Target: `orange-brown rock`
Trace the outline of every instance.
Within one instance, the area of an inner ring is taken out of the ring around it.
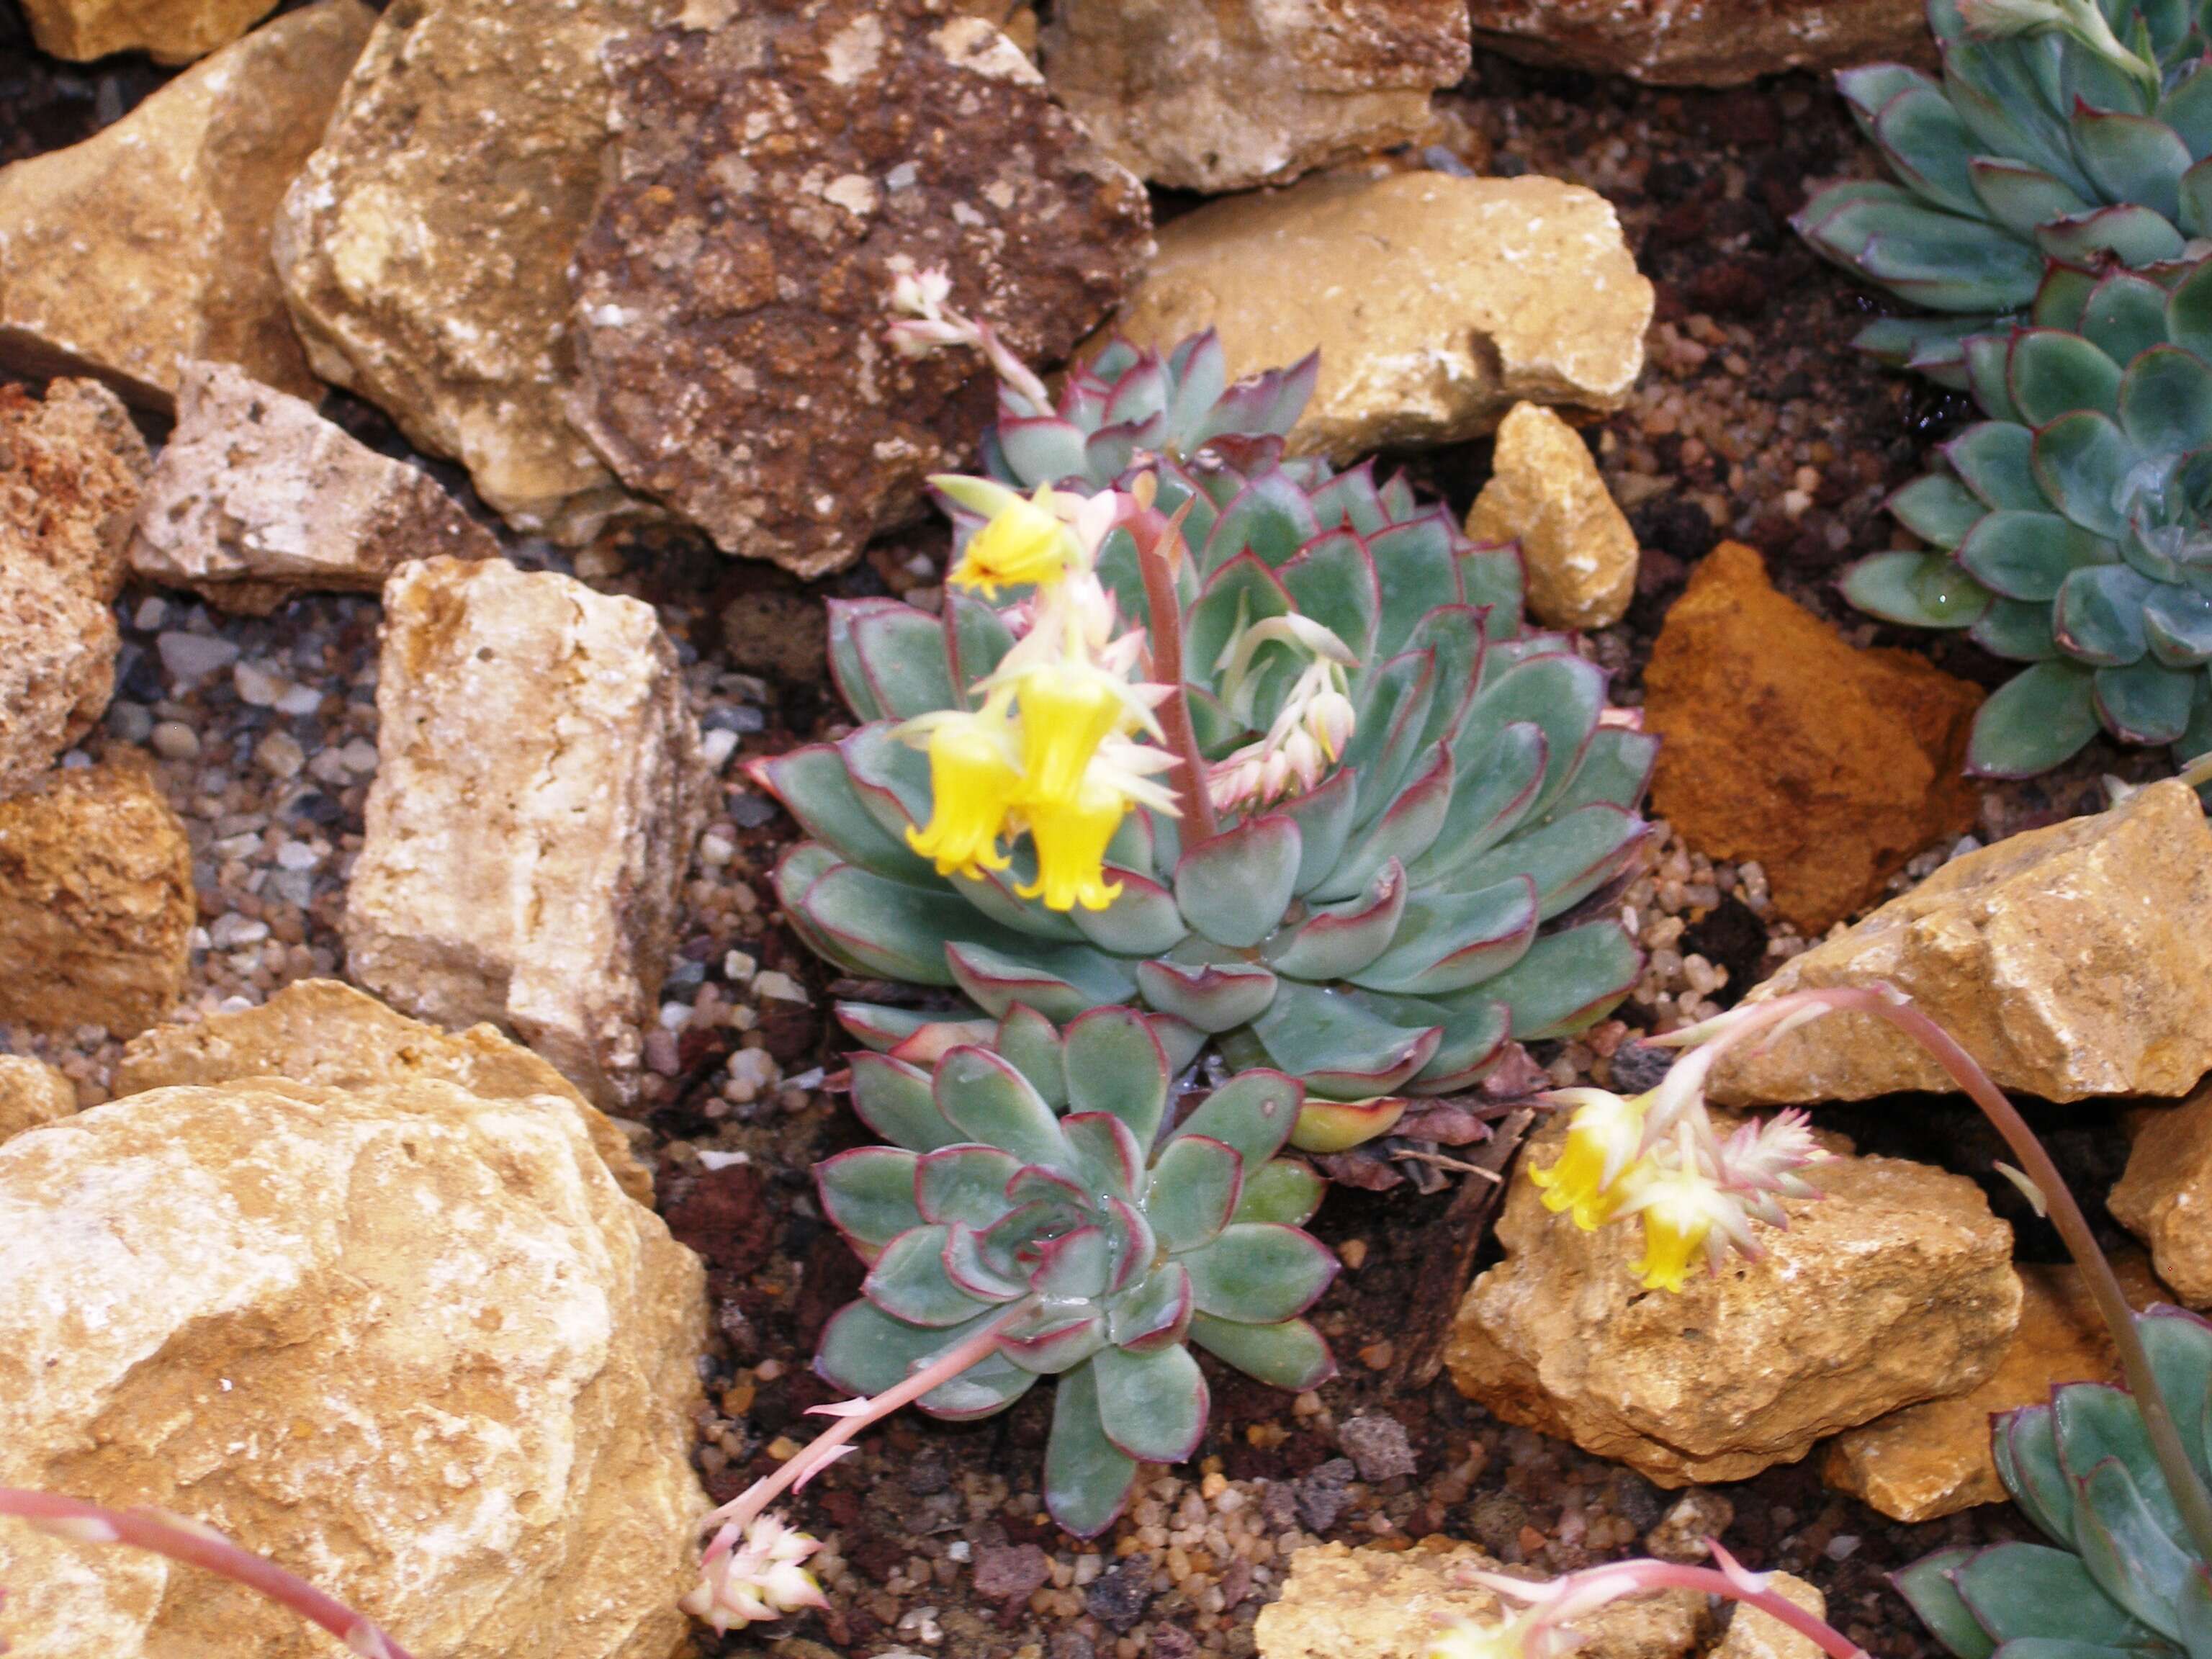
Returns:
[[[1788,70],[1830,70],[1871,61],[1901,59],[1935,67],[1934,50],[1919,0],[1473,0],[1472,20],[1477,46],[1524,60],[1668,85],[1734,86]]]
[[[2142,1114],[2122,1179],[2112,1188],[2107,1203],[2112,1215],[2149,1246],[2155,1269],[2186,1305],[2201,1310],[2212,1306],[2212,1089],[2206,1089],[2178,1107]]]
[[[53,1067],[27,1056],[0,1054],[0,1143],[15,1135],[72,1114],[77,1109],[76,1093],[67,1078]]]
[[[186,64],[236,40],[274,7],[274,0],[27,0],[23,9],[38,46],[52,55],[83,63],[125,51],[143,50],[159,64]]]
[[[1645,675],[1645,726],[1663,738],[1652,791],[1653,805],[1696,850],[1717,859],[1759,861],[1765,870],[1777,911],[1807,932],[1818,933],[1866,902],[1915,854],[1972,825],[1978,797],[1960,775],[1968,730],[1982,693],[1905,651],[1856,649],[1770,585],[1760,555],[1741,544],[1723,543],[1705,561],[1667,617]]]
[[[0,1018],[51,1030],[98,1024],[117,1036],[132,1036],[167,1014],[181,993],[188,968],[190,936],[196,919],[191,851],[183,825],[142,766],[112,763],[94,768],[60,770],[19,795],[0,801]]]

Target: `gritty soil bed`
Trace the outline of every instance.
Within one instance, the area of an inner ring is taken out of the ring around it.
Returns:
[[[1135,1511],[1100,1541],[1080,1545],[1044,1522],[1037,1487],[1049,1391],[979,1425],[898,1419],[811,1491],[798,1518],[828,1537],[833,1613],[793,1621],[778,1651],[1101,1659],[1251,1651],[1250,1624],[1297,1546],[1322,1538],[1401,1546],[1439,1531],[1551,1572],[1632,1552],[1676,1501],[1633,1474],[1487,1417],[1441,1379],[1410,1380],[1467,1277],[1476,1206],[1407,1187],[1333,1194],[1316,1227],[1351,1266],[1318,1310],[1344,1376],[1297,1401],[1216,1371],[1214,1420],[1198,1462],[1158,1475]],[[1846,613],[1829,584],[1842,562],[1889,543],[1879,502],[1966,413],[1965,404],[1861,362],[1846,348],[1869,302],[1813,258],[1787,228],[1808,182],[1864,165],[1840,103],[1808,76],[1729,94],[1685,94],[1528,70],[1479,55],[1474,78],[1446,105],[1465,131],[1436,158],[1589,184],[1613,201],[1660,297],[1650,368],[1632,404],[1589,437],[1646,550],[1636,606],[1593,646],[1632,703],[1659,620],[1694,565],[1724,535],[1758,545],[1782,586],[1862,640],[1902,645],[1986,684],[2005,671],[1961,641],[1887,633]],[[700,1425],[700,1468],[719,1498],[765,1469],[830,1393],[805,1368],[823,1320],[857,1290],[860,1270],[812,1203],[810,1166],[862,1137],[836,1093],[831,978],[775,920],[767,877],[793,825],[741,781],[740,761],[830,733],[842,714],[821,666],[822,599],[897,591],[931,599],[944,544],[933,528],[879,546],[854,570],[811,589],[679,542],[601,546],[574,560],[526,543],[513,552],[659,604],[706,727],[730,749],[727,799],[694,867],[642,1122],[671,1226],[709,1261],[721,1340]],[[189,1010],[342,968],[336,925],[374,764],[375,605],[343,598],[303,599],[265,620],[216,619],[186,600],[133,588],[119,603],[126,638],[117,702],[88,749],[148,745],[192,838],[207,948],[196,954]],[[1796,1571],[1827,1593],[1832,1621],[1875,1654],[1901,1659],[1935,1653],[1882,1575],[1931,1547],[2015,1534],[2006,1509],[1906,1528],[1825,1491],[1806,1464],[1717,1491],[1733,1513],[1725,1538],[1752,1566]],[[1668,848],[1646,892],[1660,955],[1617,1025],[1535,1056],[1555,1077],[1609,1074],[1605,1058],[1630,1032],[1735,996],[1796,942],[1761,920],[1759,884]],[[114,118],[165,77],[140,62],[67,69],[40,58],[0,0],[0,161],[74,142]],[[1916,1100],[1823,1115],[1869,1151],[1899,1152],[1974,1173],[2016,1227],[2029,1223],[2016,1194],[1989,1172],[1995,1144],[1955,1105]],[[2157,761],[2100,745],[2057,775],[1985,797],[1985,837],[2102,806],[2104,775],[2147,776]],[[2116,1113],[2047,1113],[2058,1152],[2085,1196],[2102,1194],[2116,1167]],[[66,1066],[88,1100],[102,1097],[118,1046],[94,1030],[67,1042],[0,1032]],[[1487,473],[1486,444],[1414,459],[1416,477],[1463,510]],[[349,428],[399,452],[374,411],[343,405]],[[2028,1227],[2026,1253],[2055,1257],[2055,1241]],[[1402,1427],[1414,1472],[1404,1461],[1380,1413]]]

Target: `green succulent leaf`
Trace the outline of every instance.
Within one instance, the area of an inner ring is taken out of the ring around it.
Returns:
[[[1966,487],[1990,508],[2041,511],[2048,506],[2034,476],[2032,461],[2033,433],[2027,427],[2010,421],[1991,420],[1971,425],[1941,449],[1944,459]]]
[[[1512,1036],[1522,1041],[1538,1040],[1580,1029],[1627,994],[1643,965],[1642,953],[1617,922],[1588,923],[1539,939],[1517,963],[1482,988],[1489,997],[1504,1005],[1510,1012]]]
[[[973,1141],[1004,1150],[1022,1163],[1064,1170],[1073,1166],[1073,1154],[1052,1109],[1011,1062],[983,1048],[964,1047],[950,1050],[938,1064],[933,1086],[933,1097],[944,1118]]]
[[[1186,851],[1176,868],[1174,885],[1177,905],[1192,928],[1234,950],[1255,945],[1271,931],[1291,898],[1300,861],[1302,839],[1296,822],[1283,814],[1266,814],[1243,822]]]
[[[1972,1548],[1958,1547],[1933,1553],[1890,1577],[1893,1584],[1932,1633],[1959,1659],[1991,1659],[1996,1644],[1958,1594],[1952,1574],[1975,1554]]]
[[[2110,560],[2107,546],[2064,518],[2051,513],[2006,510],[1990,513],[1975,526],[1956,551],[1957,562],[1973,578],[1999,595],[2015,599],[2047,602],[2056,598],[2067,576],[2078,568]]]
[[[1156,1351],[1181,1342],[1187,1334],[1193,1316],[1194,1300],[1188,1273],[1180,1263],[1170,1261],[1143,1278],[1113,1302],[1108,1331],[1114,1346],[1139,1353]]]
[[[2102,724],[2122,740],[2137,744],[2170,744],[2179,740],[2188,726],[2194,696],[2203,678],[2201,672],[2168,667],[2147,658],[2129,666],[2098,668],[2094,678],[2095,705]]]
[[[1389,1092],[1413,1077],[1434,1055],[1443,1035],[1437,1027],[1405,1029],[1383,1017],[1357,994],[1286,981],[1279,984],[1273,1001],[1249,1028],[1273,1064],[1303,1079],[1309,1092],[1327,1099],[1363,1099]]]
[[[1264,1222],[1301,1227],[1317,1212],[1327,1190],[1327,1182],[1307,1164],[1289,1159],[1275,1159],[1249,1173],[1231,1220],[1237,1222]]]
[[[2051,327],[2025,330],[2014,338],[2010,353],[2008,386],[2011,399],[2028,424],[2039,428],[2059,417],[2080,411],[2099,411],[2109,416],[2117,412],[2121,367],[2085,337]]]
[[[931,1096],[929,1075],[919,1068],[881,1054],[863,1053],[851,1056],[852,1099],[856,1112],[869,1128],[882,1138],[915,1152],[926,1152],[957,1141],[958,1134],[938,1110]]]
[[[1312,1326],[1302,1319],[1271,1324],[1240,1323],[1200,1313],[1192,1318],[1190,1340],[1226,1363],[1267,1384],[1300,1393],[1318,1387],[1334,1375],[1335,1367],[1326,1343]]]
[[[1268,1071],[1243,1071],[1212,1091],[1175,1131],[1176,1137],[1198,1136],[1218,1141],[1235,1152],[1245,1170],[1258,1170],[1283,1149],[1296,1125],[1304,1091],[1295,1079]]]
[[[1126,1507],[1138,1474],[1138,1462],[1115,1446],[1107,1435],[1101,1420],[1094,1363],[1063,1375],[1057,1386],[1053,1421],[1046,1453],[1044,1486],[1048,1505],[1055,1520],[1076,1536],[1090,1539],[1106,1531]]]
[[[2082,109],[2071,120],[2078,153],[2087,173],[2107,200],[2139,204],[2170,219],[2179,215],[2179,180],[2194,161],[2187,145],[2175,131],[2154,117],[2109,109]]]
[[[1175,1463],[1194,1455],[1203,1436],[1210,1404],[1209,1390],[1195,1361],[1185,1347],[1177,1345],[1151,1352],[1135,1352],[1109,1346],[1092,1359],[1090,1369],[1096,1381],[1097,1415],[1107,1439],[1127,1455],[1144,1462]]]
[[[1229,1223],[1243,1190],[1243,1161],[1233,1148],[1217,1139],[1185,1133],[1164,1146],[1152,1169],[1145,1208],[1162,1246],[1172,1255],[1194,1249],[1213,1239]]]
[[[1068,1026],[1064,1046],[1067,1097],[1072,1111],[1109,1114],[1126,1125],[1139,1148],[1152,1146],[1165,1112],[1170,1078],[1169,1062],[1151,1023],[1131,1009],[1102,1008],[1080,1017]]]
[[[2058,642],[2069,655],[2083,662],[2100,665],[2121,665],[2139,660],[2148,649],[2142,610],[2153,590],[2153,583],[2128,565],[2112,564],[2078,568],[2063,580],[2054,604],[2054,628]]]
[[[2069,662],[2056,660],[2035,663],[1998,689],[1978,711],[1970,740],[1967,769],[1971,775],[1990,777],[2027,777],[2044,772],[2069,758],[2094,736],[2100,726],[2094,705],[2093,672]]]
[[[921,1224],[922,1218],[915,1200],[916,1154],[910,1151],[884,1147],[863,1147],[836,1155],[816,1166],[817,1182],[825,1215],[865,1259],[872,1261],[902,1234]]]
[[[1844,571],[1838,586],[1847,599],[1858,609],[1888,621],[1912,626],[1952,629],[1972,626],[1986,611],[1990,595],[1968,572],[1942,554],[1897,550],[1871,555],[1853,563]]]
[[[2123,495],[2134,459],[2132,449],[2117,422],[2104,413],[2081,408],[2061,416],[2038,429],[2033,446],[2036,474],[2045,495],[2068,519],[2094,534],[2109,539],[2122,534],[2127,517]]]
[[[1998,657],[2020,663],[2048,660],[2060,653],[2051,630],[2051,606],[2047,601],[2031,602],[1998,597],[1969,631],[1969,637],[1978,645]]]
[[[1916,535],[1938,548],[1955,548],[1988,509],[1986,505],[1954,477],[1947,472],[1930,472],[1899,489],[1887,499],[1887,511]]]
[[[1961,1599],[1999,1644],[2023,1638],[2058,1638],[2112,1648],[2140,1649],[2155,1643],[2155,1635],[2106,1598],[2078,1556],[2064,1551],[2027,1543],[2007,1543],[1983,1550],[1953,1571],[1952,1577]]]
[[[1182,963],[1166,959],[1139,963],[1134,972],[1137,985],[1149,1006],[1186,1021],[1205,1033],[1224,1033],[1260,1018],[1273,1003],[1279,986],[1276,975],[1261,965],[1241,963]]]
[[[1268,1224],[1240,1223],[1229,1225],[1210,1243],[1181,1258],[1191,1274],[1197,1310],[1217,1317],[1257,1324],[1275,1323],[1297,1316],[1322,1296],[1336,1273],[1337,1262],[1326,1248],[1300,1229]]]

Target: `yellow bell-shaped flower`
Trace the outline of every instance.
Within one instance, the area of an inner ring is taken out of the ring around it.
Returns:
[[[1638,1169],[1630,1200],[1640,1214],[1644,1232],[1644,1253],[1630,1267],[1647,1289],[1681,1291],[1692,1258],[1705,1246],[1715,1225],[1733,1220],[1725,1209],[1729,1201],[1713,1179],[1698,1169]]]
[[[1530,1165],[1530,1179],[1541,1191],[1541,1202],[1553,1212],[1571,1212],[1575,1224],[1585,1231],[1595,1231],[1610,1218],[1619,1205],[1618,1182],[1641,1149],[1646,1109],[1642,1097],[1625,1098],[1602,1090],[1560,1091],[1559,1096],[1583,1101],[1571,1120],[1565,1145],[1559,1158],[1547,1169]]]
[[[1065,807],[1074,803],[1084,785],[1085,774],[1103,740],[1116,728],[1128,708],[1124,696],[1104,672],[1084,665],[1054,662],[1036,667],[1020,676],[1018,692],[1023,736],[1024,782],[1022,800],[1031,808],[1046,803]]]
[[[1067,526],[1043,504],[1048,492],[1041,487],[1034,499],[1013,496],[969,541],[947,579],[956,586],[976,590],[988,599],[994,599],[1000,586],[1049,585],[1066,574],[1073,541]]]
[[[1103,855],[1127,808],[1127,799],[1111,787],[1099,782],[1083,782],[1072,801],[1029,800],[1024,807],[1037,857],[1038,878],[1017,889],[1020,897],[1042,897],[1046,908],[1065,912],[1079,904],[1089,910],[1104,909],[1121,893],[1122,884],[1103,878]]]
[[[933,798],[931,818],[927,828],[908,827],[907,841],[915,853],[933,860],[939,875],[978,877],[981,869],[1004,869],[1009,859],[996,848],[1021,780],[1003,716],[989,712],[947,716],[929,731],[927,747]]]

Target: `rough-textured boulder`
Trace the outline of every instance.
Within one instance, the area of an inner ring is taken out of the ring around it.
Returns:
[[[2149,1246],[2155,1271],[2186,1306],[2212,1309],[2212,1091],[2205,1091],[2179,1107],[2143,1115],[2122,1179],[2112,1188],[2107,1200],[2111,1214]]]
[[[1607,627],[1621,619],[1633,594],[1639,560],[1637,538],[1601,477],[1588,447],[1576,431],[1548,408],[1526,403],[1516,405],[1498,427],[1494,447],[1493,474],[1468,512],[1466,532],[1480,541],[1518,541],[1526,572],[1528,611],[1547,626],[1582,629]]]
[[[1469,64],[1468,7],[1459,0],[1060,0],[1042,42],[1052,88],[1121,162],[1154,184],[1212,193],[1285,181],[1311,169],[1418,138],[1431,126],[1430,93],[1462,80]]]
[[[1822,1471],[1827,1485],[1858,1497],[1884,1515],[1909,1523],[1928,1521],[2007,1497],[1990,1454],[1990,1418],[1995,1413],[2046,1401],[2051,1388],[2064,1382],[2114,1380],[2118,1366],[2109,1337],[2077,1269],[2069,1264],[2023,1264],[2019,1269],[2023,1293],[2019,1326],[1997,1369],[1978,1386],[1961,1395],[1910,1407],[1838,1436],[1826,1448]],[[2140,1308],[2170,1298],[2137,1255],[2114,1262],[2130,1302]]]
[[[1503,1418],[1573,1440],[1589,1452],[1628,1463],[1662,1486],[1738,1480],[1804,1455],[1818,1439],[1918,1401],[1957,1394],[1982,1382],[1998,1365],[2018,1320],[2022,1292],[2010,1264],[2011,1231],[1967,1178],[1891,1158],[1833,1157],[1813,1174],[1826,1197],[1787,1202],[1790,1227],[1761,1232],[1767,1254],[1756,1262],[1733,1256],[1717,1275],[1693,1274],[1679,1295],[1646,1292],[1628,1269],[1641,1250],[1640,1228],[1632,1222],[1585,1232],[1543,1207],[1533,1182],[1516,1177],[1498,1229],[1507,1257],[1476,1280],[1460,1310],[1447,1357],[1459,1389]],[[1565,1127],[1556,1123],[1532,1141],[1523,1160],[1554,1158]]]
[[[308,396],[317,392],[270,264],[271,222],[287,185],[317,143],[373,15],[358,0],[323,0],[273,21],[161,87],[122,119],[83,143],[0,168],[0,368],[33,377],[64,373],[98,374],[137,404],[165,413],[171,410],[180,360],[191,356],[235,362],[267,384]]]
[[[1716,859],[1757,860],[1766,872],[1777,911],[1810,933],[1823,930],[1879,893],[1884,882],[1923,848],[1961,834],[1975,823],[1979,796],[1960,772],[1980,691],[1905,651],[1856,649],[1770,585],[1759,554],[1742,544],[1723,543],[1699,564],[1688,588],[1668,611],[1645,674],[1645,724],[1662,738],[1652,804],[1694,849]]]
[[[1658,84],[1734,86],[1788,70],[1829,70],[1869,62],[1902,59],[1933,66],[1934,51],[1919,0],[1644,0],[1628,6],[1613,0],[1473,0],[1474,40],[1483,47],[1536,63],[1631,76]]]
[[[1820,1659],[1825,1650],[1811,1638],[1759,1608],[1738,1603],[1721,1643],[1713,1649],[1711,1659]],[[1774,1572],[1769,1588],[1793,1604],[1819,1618],[1826,1617],[1826,1598],[1816,1587],[1787,1572]]]
[[[117,1504],[152,1504],[210,1523],[382,1621],[415,1652],[451,1659],[669,1659],[685,1635],[675,1601],[696,1572],[693,1526],[706,1504],[689,1462],[705,1313],[698,1261],[615,1183],[573,1103],[553,1096],[486,1101],[451,1083],[422,1078],[348,1091],[273,1080],[158,1090],[97,1108],[0,1146],[0,1482],[53,1489]],[[14,1659],[143,1659],[192,1653],[307,1659],[333,1650],[328,1640],[248,1590],[137,1552],[69,1542],[13,1526],[0,1529],[1,1632]]]
[[[42,402],[16,386],[0,386],[0,798],[21,787],[89,730],[110,701],[118,635],[111,607],[124,579],[123,544],[150,460],[120,400],[94,381],[62,380],[51,384]]]
[[[462,460],[483,500],[520,526],[583,541],[629,501],[560,407],[571,361],[568,270],[600,185],[608,108],[601,53],[623,29],[642,24],[643,0],[398,0],[383,11],[325,136],[284,199],[273,241],[276,265],[315,372],[384,407],[421,450]]]
[[[696,723],[686,708],[674,651],[650,607],[552,573],[525,574],[503,560],[468,562],[441,557],[403,568],[386,586],[379,685],[379,769],[366,806],[366,839],[349,886],[344,927],[349,975],[403,1010],[452,1026],[490,1020],[530,1044],[604,1107],[632,1099],[644,1031],[671,947],[677,891],[705,816],[708,786]]]
[[[1957,858],[1842,934],[1792,959],[1751,994],[1754,1000],[1815,987],[1893,984],[1957,1038],[2004,1089],[2063,1102],[2100,1096],[2185,1094],[2212,1066],[2212,832],[2194,793],[2175,779],[2154,783],[2112,811],[2023,833]],[[1870,1015],[1830,1014],[1755,1048],[1726,1055],[1715,1067],[1715,1097],[1738,1103],[1817,1103],[1954,1086],[1919,1045]]]
[[[124,51],[143,50],[158,64],[187,64],[235,40],[274,7],[275,0],[25,0],[24,9],[35,41],[45,52],[75,61],[90,61]]]
[[[145,581],[192,589],[220,609],[264,615],[298,592],[377,592],[402,562],[444,555],[475,559],[497,554],[498,539],[472,520],[423,471],[374,452],[319,415],[307,401],[262,385],[231,365],[187,360],[180,369],[177,426],[149,477],[127,554],[133,574]]]
[[[98,1024],[117,1036],[130,1036],[167,1015],[181,994],[189,966],[191,933],[197,918],[190,848],[183,826],[142,765],[111,763],[99,767],[56,771],[26,791],[0,801],[0,1018],[58,1031]]]
[[[1114,307],[1148,252],[1149,210],[1142,188],[1054,104],[1030,61],[994,27],[937,0],[808,0],[757,14],[744,27],[697,28],[693,13],[611,50],[617,142],[608,187],[575,264],[578,380],[568,412],[628,485],[703,526],[726,551],[767,558],[808,576],[850,562],[870,537],[920,513],[927,475],[965,465],[995,405],[991,374],[973,352],[954,351],[915,363],[885,344],[886,301],[897,267],[945,270],[956,304],[994,322],[1016,352],[1039,364],[1060,359]]]
[[[1426,1659],[1439,1633],[1458,1620],[1491,1621],[1502,1611],[1499,1597],[1465,1579],[1467,1568],[1497,1571],[1500,1564],[1471,1544],[1453,1544],[1436,1536],[1411,1549],[1395,1551],[1331,1542],[1297,1551],[1279,1597],[1261,1611],[1253,1630],[1261,1659]],[[1691,1650],[1705,1622],[1703,1599],[1692,1591],[1668,1590],[1609,1604],[1575,1626],[1587,1641],[1577,1650],[1589,1659],[1678,1659]]]
[[[1592,191],[1539,177],[1474,179],[1441,173],[1399,173],[1376,179],[1319,177],[1286,189],[1212,203],[1161,227],[1159,256],[1120,316],[1119,329],[1139,343],[1164,348],[1208,325],[1219,330],[1234,376],[1287,363],[1318,347],[1322,353],[1319,387],[1291,438],[1291,448],[1347,461],[1380,448],[1444,444],[1491,431],[1516,402],[1529,401],[1586,413],[1620,407],[1640,371],[1655,295],[1625,244],[1613,208]]]
[[[27,1056],[0,1054],[0,1142],[74,1113],[78,1109],[75,1089],[68,1079],[56,1068]]]
[[[653,1182],[623,1132],[547,1061],[483,1024],[454,1033],[400,1015],[368,994],[337,981],[308,980],[290,985],[258,1006],[212,1015],[198,1023],[155,1027],[130,1042],[117,1071],[114,1092],[120,1097],[179,1085],[214,1085],[263,1076],[352,1091],[425,1079],[450,1083],[483,1100],[505,1100],[551,1095],[572,1101],[617,1184],[641,1203],[652,1204]]]

